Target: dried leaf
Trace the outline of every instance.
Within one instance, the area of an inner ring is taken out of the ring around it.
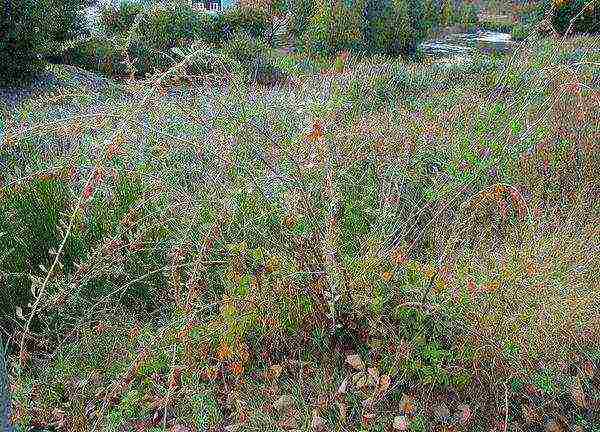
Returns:
[[[181,376],[183,369],[182,371],[182,368],[175,367],[177,368],[174,368],[170,379],[169,387],[172,391],[180,387],[181,383]]]
[[[571,388],[571,396],[576,405],[582,408],[586,409],[587,405],[586,397],[580,380],[577,378],[575,382]]]
[[[281,365],[275,364],[270,367],[270,372],[271,376],[273,379],[277,379],[281,374],[283,369]]]
[[[379,373],[377,369],[373,367],[367,369],[367,373],[369,378],[369,384],[374,386],[378,384],[379,382]]]
[[[348,379],[346,377],[342,382],[337,391],[338,394],[345,394],[347,390],[348,383]]]
[[[394,430],[403,431],[409,430],[408,429],[408,423],[405,415],[400,415],[399,416],[395,416],[393,420],[393,426]]]
[[[183,425],[179,425],[177,424],[170,428],[169,432],[192,432],[192,429],[189,427]]]
[[[544,427],[545,432],[566,432],[566,428],[563,427],[560,423],[555,420],[550,420],[546,423],[545,428]]]
[[[225,432],[236,432],[240,429],[242,425],[240,424],[232,424],[224,427]]]
[[[279,422],[279,425],[282,429],[287,430],[293,430],[297,429],[298,425],[298,424],[294,416],[290,415],[285,418]]]
[[[359,355],[355,354],[353,355],[348,355],[346,358],[346,363],[347,363],[356,370],[364,370],[365,366],[362,360]]]
[[[371,423],[375,416],[375,415],[376,414],[367,412],[366,414],[365,412],[362,416],[363,425],[366,427],[367,426]]]
[[[340,414],[339,419],[342,423],[346,421],[347,417],[347,407],[345,403],[339,402],[337,404]]]
[[[542,419],[539,413],[536,408],[529,404],[523,404],[521,409],[522,411],[522,415],[526,423],[531,424],[541,424]]]
[[[325,429],[325,423],[324,419],[317,415],[317,414],[316,410],[315,410],[312,417],[311,426],[314,430],[319,431],[321,431]]]
[[[462,424],[466,424],[471,418],[472,417],[472,413],[469,405],[464,404],[460,404],[458,407],[458,416],[459,420]]]
[[[383,393],[383,392],[387,391],[390,385],[391,381],[391,379],[389,375],[382,375],[379,380],[379,384],[378,388],[379,392]]]
[[[582,371],[584,376],[589,379],[593,378],[595,373],[595,366],[594,362],[588,360],[583,363],[582,367]]]
[[[416,409],[414,399],[413,397],[405,394],[403,394],[400,403],[400,410],[406,415],[412,415],[415,411]]]

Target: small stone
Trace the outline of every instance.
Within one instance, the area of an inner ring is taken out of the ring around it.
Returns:
[[[437,404],[439,405],[434,406],[433,411],[434,416],[438,422],[446,422],[450,416],[450,412],[448,408],[445,403],[441,402],[443,403]]]
[[[171,426],[170,432],[192,432],[192,429],[186,426],[176,424],[172,428]]]
[[[353,355],[349,355],[346,357],[346,361],[350,366],[356,370],[364,370],[365,366],[362,360],[359,355],[355,354]]]
[[[288,409],[292,407],[294,403],[294,401],[292,397],[288,395],[281,395],[273,404],[274,409],[278,411],[283,411]]]

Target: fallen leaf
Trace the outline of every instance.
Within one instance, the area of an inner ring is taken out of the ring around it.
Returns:
[[[192,429],[189,427],[182,425],[180,425],[176,424],[169,429],[169,432],[192,432]]]
[[[325,429],[325,423],[324,419],[317,415],[317,414],[316,410],[315,410],[312,417],[311,426],[314,430],[319,431],[321,431]]]
[[[375,415],[374,413],[364,413],[362,416],[362,420],[363,424],[365,427],[369,425],[372,421],[374,419]]]
[[[217,356],[219,360],[223,360],[227,359],[232,356],[233,352],[229,345],[223,342],[224,343],[221,343],[217,351]]]
[[[271,378],[276,379],[281,375],[282,371],[283,370],[281,365],[275,364],[270,367]]]
[[[585,377],[589,379],[593,378],[595,373],[595,366],[594,362],[588,360],[583,363],[582,367],[582,371]]]
[[[292,415],[288,416],[284,419],[279,422],[279,425],[282,429],[290,431],[289,430],[297,429],[298,425],[296,419]]]
[[[243,425],[239,424],[232,424],[224,427],[225,432],[234,432],[238,431],[241,427]]]
[[[546,423],[545,428],[545,432],[566,432],[566,429],[559,423],[555,420],[550,420]]]
[[[346,363],[347,363],[352,367],[357,370],[364,370],[365,366],[362,360],[359,355],[355,354],[353,355],[348,355],[346,358]]]
[[[233,362],[235,363],[231,363],[228,367],[229,371],[234,375],[238,376],[242,374],[244,371],[244,367],[238,362]]]
[[[177,368],[174,368],[170,379],[169,388],[171,390],[177,389],[181,384],[181,380],[182,368],[181,368],[175,367]]]
[[[462,424],[466,424],[471,418],[472,417],[472,413],[469,405],[464,404],[460,404],[458,407],[458,416],[459,420]]]
[[[275,410],[279,411],[283,411],[288,409],[292,407],[294,403],[294,402],[293,398],[289,395],[282,395],[274,402],[273,406]]]
[[[526,423],[531,424],[541,424],[542,419],[539,413],[536,408],[529,404],[524,404],[521,409],[523,417]]]
[[[403,393],[400,403],[400,410],[406,415],[412,415],[415,411],[415,407],[414,398],[411,396],[404,394]]]
[[[393,420],[393,428],[396,430],[400,431],[404,431],[408,430],[408,423],[405,415],[400,415],[399,416],[395,416]]]
[[[571,388],[571,396],[574,402],[581,408],[586,408],[587,404],[586,397],[580,381],[578,377],[575,382]]]
[[[385,392],[389,388],[391,381],[391,379],[389,375],[382,375],[380,378],[379,382],[379,386],[378,388],[381,393]]]

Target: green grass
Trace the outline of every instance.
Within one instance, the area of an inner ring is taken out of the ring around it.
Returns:
[[[0,272],[19,296],[11,295],[1,326],[10,338],[16,421],[22,427],[60,422],[69,430],[129,430],[154,417],[147,429],[180,424],[206,431],[236,424],[239,430],[309,429],[322,421],[325,430],[389,430],[395,416],[405,414],[412,430],[429,430],[443,426],[438,414],[443,401],[453,417],[467,404],[473,416],[458,429],[487,431],[505,416],[504,398],[508,396],[511,427],[522,424],[520,398],[528,391],[559,400],[574,392],[567,364],[579,370],[579,382],[590,399],[595,389],[598,342],[598,187],[597,54],[593,38],[578,37],[563,43],[545,39],[525,43],[512,57],[482,58],[454,66],[384,59],[350,59],[341,73],[313,59],[279,57],[281,65],[297,77],[295,86],[255,87],[239,79],[226,89],[159,85],[152,95],[150,82],[137,88],[124,86],[106,95],[86,94],[23,102],[7,121],[8,139],[0,154],[8,165],[2,177],[0,246]],[[19,346],[25,321],[14,316],[17,305],[28,318],[38,300],[19,368]],[[545,414],[577,422],[577,402]],[[59,123],[50,118],[60,101],[75,111]],[[349,353],[359,354],[366,370],[356,370],[346,360]],[[49,249],[60,250],[54,272],[45,278],[55,258]]]

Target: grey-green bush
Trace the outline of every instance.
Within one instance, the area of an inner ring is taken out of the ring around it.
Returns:
[[[127,32],[131,29],[137,16],[144,11],[144,5],[129,0],[117,5],[110,4],[102,8],[101,13],[101,22],[105,31],[109,34],[118,34]]]
[[[244,33],[236,33],[231,39],[224,43],[219,51],[228,59],[237,64],[236,72],[243,73],[248,81],[256,82],[262,84],[271,84],[285,79],[285,74],[281,68],[277,66],[273,60],[268,56],[269,49],[267,44],[263,41],[252,37]]]
[[[0,27],[1,31],[0,44],[0,86],[19,84],[27,81],[43,68],[39,53],[42,42],[42,33],[30,30],[39,26],[38,17],[35,12],[35,0],[18,1],[14,0],[0,0],[1,7],[0,14]]]
[[[96,72],[109,77],[126,75],[128,71],[126,67],[123,63],[124,57],[122,52],[114,41],[99,36],[96,36],[78,41],[66,50],[64,54],[64,62],[68,64],[76,66],[89,71]]]

